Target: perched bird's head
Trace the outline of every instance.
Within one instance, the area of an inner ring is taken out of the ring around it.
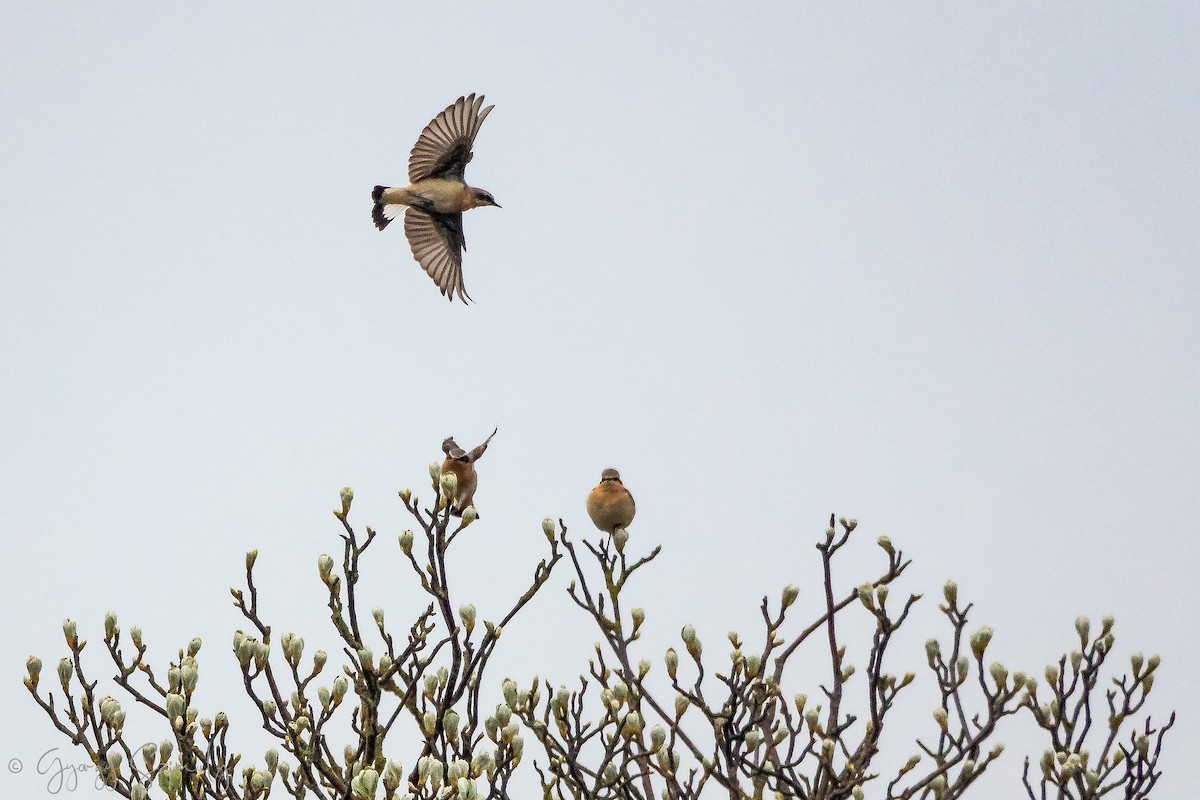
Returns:
[[[619,472],[615,469],[609,468],[603,471],[601,479],[603,481],[619,481],[621,480]]]
[[[473,188],[473,207],[488,206],[492,206],[501,207],[495,200],[491,193],[483,189]]]

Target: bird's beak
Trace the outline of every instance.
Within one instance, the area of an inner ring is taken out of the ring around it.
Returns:
[[[491,205],[497,207],[502,207],[501,205],[493,200],[490,204]]]

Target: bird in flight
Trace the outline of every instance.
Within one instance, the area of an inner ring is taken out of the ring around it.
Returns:
[[[461,516],[464,509],[473,504],[473,497],[478,485],[478,477],[474,464],[485,452],[492,438],[498,430],[498,427],[484,442],[470,451],[465,451],[459,447],[452,436],[443,441],[442,447],[445,457],[442,467],[442,473],[452,472],[456,475],[458,483],[457,493],[450,512],[456,516]]]
[[[494,106],[483,107],[484,97],[473,94],[460,98],[435,117],[422,131],[409,156],[409,187],[374,186],[372,220],[381,232],[405,207],[404,230],[415,258],[452,303],[456,293],[465,302],[470,301],[462,276],[462,253],[466,246],[462,226],[462,212],[481,206],[500,206],[488,191],[466,185],[464,178],[465,167],[472,158],[473,142],[483,122]]]
[[[601,481],[589,494],[587,500],[587,511],[597,528],[606,533],[613,533],[620,528],[627,528],[634,518],[636,509],[633,497],[622,481],[619,472],[615,469],[603,469]]]

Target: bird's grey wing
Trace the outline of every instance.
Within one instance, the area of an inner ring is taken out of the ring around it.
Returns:
[[[471,160],[473,142],[483,122],[494,106],[483,107],[484,97],[472,95],[461,97],[435,117],[422,132],[411,152],[409,162],[409,179],[412,184],[428,178],[450,178],[462,180],[466,164]]]
[[[475,448],[468,454],[470,463],[471,461],[472,463],[482,456],[487,449],[488,445],[498,430],[498,426],[487,438],[484,442]]]
[[[465,243],[463,238],[461,213],[450,214],[428,213],[412,207],[406,209],[404,228],[414,257],[448,299],[452,301],[456,292],[466,302],[471,300],[465,289],[462,273],[462,251]]]

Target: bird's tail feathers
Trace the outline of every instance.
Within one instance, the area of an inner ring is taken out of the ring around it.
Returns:
[[[373,206],[372,211],[372,219],[377,229],[381,231],[391,222],[394,215],[390,216],[385,213],[385,207],[382,201],[383,194],[389,187],[378,185],[373,188],[372,195]]]

